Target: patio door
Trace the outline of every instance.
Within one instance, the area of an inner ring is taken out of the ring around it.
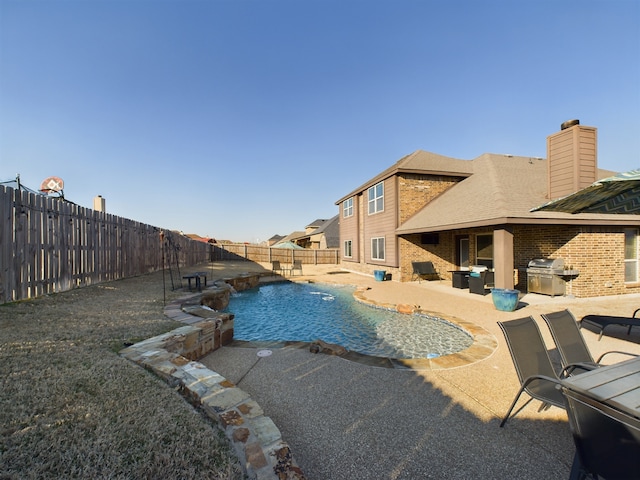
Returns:
[[[469,237],[458,237],[457,241],[456,262],[459,268],[469,268]]]

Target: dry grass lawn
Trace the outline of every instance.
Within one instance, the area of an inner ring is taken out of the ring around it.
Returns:
[[[134,342],[163,333],[179,325],[163,316],[163,279],[161,272],[135,278],[116,281],[32,300],[0,306],[0,479],[87,478],[239,479],[245,477],[223,433],[203,415],[157,377],[120,357],[117,352],[128,342]],[[167,282],[166,302],[185,292],[171,291]]]

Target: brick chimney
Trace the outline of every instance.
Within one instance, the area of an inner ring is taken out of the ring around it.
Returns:
[[[101,212],[105,212],[106,210],[106,203],[104,198],[100,195],[97,196],[93,198],[93,210]]]
[[[548,199],[555,199],[573,193],[594,183],[597,179],[597,128],[579,125],[579,120],[569,120],[561,125],[560,131],[547,137],[548,185]]]

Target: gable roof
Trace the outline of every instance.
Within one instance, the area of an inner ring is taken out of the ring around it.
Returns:
[[[307,225],[305,228],[320,228],[324,223],[328,221],[327,219],[316,219],[316,220]]]
[[[318,235],[323,234],[325,238],[327,248],[335,248],[339,247],[340,243],[339,234],[339,215],[336,215],[330,219],[324,221],[320,227],[310,233],[309,237]]]
[[[364,191],[370,187],[390,177],[399,173],[411,173],[468,177],[473,173],[471,161],[457,159],[421,150],[417,150],[399,160],[393,165],[371,179],[336,202],[336,206],[347,199]]]
[[[288,241],[294,241],[294,242],[299,239],[308,236],[305,231],[295,231],[291,233],[282,238],[281,239],[278,243],[282,243]]]
[[[325,232],[330,229],[333,225],[337,224],[339,216],[340,215],[336,215],[330,219],[326,220],[321,220],[321,223],[318,223],[318,225],[317,229],[312,232],[311,231],[311,235],[314,235]]]
[[[547,161],[543,159],[495,154],[484,154],[470,161],[465,161],[470,168],[471,174],[425,206],[396,229],[396,234],[405,234],[447,230],[505,224],[550,224],[626,225],[638,220],[632,215],[582,214],[571,214],[551,212],[530,212],[532,208],[548,201],[547,194],[548,183],[547,172]],[[613,172],[600,170],[598,179],[608,176]]]
[[[276,234],[267,240],[271,242],[276,242],[281,240],[285,237],[284,236],[277,234]]]

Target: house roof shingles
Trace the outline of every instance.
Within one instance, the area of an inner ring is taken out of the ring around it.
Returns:
[[[467,177],[472,174],[472,166],[470,161],[457,159],[421,150],[417,150],[399,160],[393,165],[371,179],[336,202],[336,205],[353,196],[360,193],[379,182],[398,173],[413,173]]]
[[[338,248],[340,244],[339,237],[339,215],[336,215],[330,219],[324,221],[321,226],[309,234],[311,236],[319,235],[320,234],[324,234],[326,241],[327,248]]]
[[[484,154],[470,161],[457,160],[466,164],[471,174],[436,198],[397,228],[396,234],[405,234],[514,223],[556,223],[561,224],[582,223],[607,225],[637,223],[637,216],[629,215],[583,214],[570,214],[550,212],[530,212],[531,209],[550,200],[547,196],[547,161],[539,158],[492,154]],[[454,172],[457,176],[464,170],[459,163],[454,163]],[[599,170],[599,179],[608,176],[613,172]]]

